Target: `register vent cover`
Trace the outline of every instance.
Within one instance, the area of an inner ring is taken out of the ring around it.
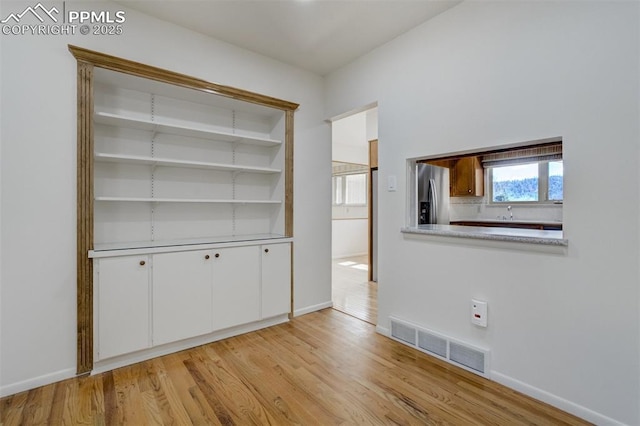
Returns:
[[[454,362],[483,374],[485,373],[484,362],[484,353],[480,351],[452,342],[451,341],[449,349],[450,351],[449,359]]]
[[[448,343],[446,339],[424,331],[420,330],[418,333],[418,348],[423,350],[429,353],[434,354],[446,359],[447,357],[447,343]]]
[[[436,356],[452,364],[456,365],[469,371],[484,377],[489,377],[489,351],[484,349],[478,348],[447,336],[425,329],[395,318],[391,318],[391,337],[399,341],[404,344],[408,345],[428,354]]]
[[[416,341],[416,329],[408,325],[401,323],[392,321],[391,326],[391,333],[393,337],[411,345],[415,345]]]

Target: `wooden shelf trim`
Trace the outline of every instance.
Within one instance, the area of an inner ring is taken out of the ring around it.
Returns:
[[[141,156],[126,155],[102,153],[95,153],[95,162],[125,163],[157,166],[178,167],[189,168],[208,169],[222,171],[241,172],[265,174],[279,174],[283,170],[269,168],[228,164],[181,160],[177,160],[161,158]]]
[[[243,143],[261,146],[276,146],[282,144],[283,141],[251,136],[198,128],[157,122],[139,118],[129,117],[103,112],[98,112],[93,116],[96,123],[114,126],[150,131],[167,134],[228,142]]]
[[[279,99],[232,87],[209,82],[204,80],[156,67],[98,52],[72,45],[68,45],[69,50],[78,61],[92,64],[102,68],[163,82],[168,82],[172,84],[209,93],[228,97],[244,101],[275,108],[286,111],[294,111],[298,108],[299,104]]]
[[[93,125],[93,73],[94,69],[93,64],[78,62],[77,67],[77,214],[77,346],[77,373],[82,374],[90,372],[93,365],[93,261],[87,257],[87,252],[93,249],[94,229],[94,169],[93,156],[94,148]]]

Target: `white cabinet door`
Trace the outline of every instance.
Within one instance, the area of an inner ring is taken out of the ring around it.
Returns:
[[[147,255],[106,258],[96,260],[97,272],[97,316],[98,341],[97,356],[100,360],[150,347],[149,310],[149,260]]]
[[[269,318],[278,315],[290,312],[291,306],[291,245],[288,243],[265,245],[261,247],[262,263],[262,318]]]
[[[259,320],[260,316],[260,266],[259,247],[254,246],[221,249],[212,251],[218,256],[214,258],[213,289],[213,329],[218,330]]]
[[[212,271],[213,257],[211,251],[189,251],[185,252],[157,254],[153,256],[153,345],[159,345],[212,332]]]

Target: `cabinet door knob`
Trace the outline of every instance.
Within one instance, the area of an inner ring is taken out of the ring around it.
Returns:
[[[147,263],[143,260],[142,260],[139,262],[140,266],[143,266]]]
[[[218,254],[217,252],[215,255],[216,258],[219,258],[220,256],[219,252]]]
[[[208,255],[205,255],[205,259],[207,260],[210,259],[210,255],[206,254]]]
[[[471,193],[473,191],[470,189],[469,188],[468,193]]]
[[[269,253],[269,249],[267,247],[264,251],[265,253]]]

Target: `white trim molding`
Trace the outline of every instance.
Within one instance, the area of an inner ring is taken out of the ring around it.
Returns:
[[[21,392],[30,390],[38,387],[47,385],[74,377],[76,376],[76,367],[70,368],[32,378],[19,382],[0,387],[0,397],[3,397],[16,394]]]
[[[567,400],[518,380],[505,375],[494,370],[491,373],[491,379],[503,385],[546,403],[597,425],[618,426],[625,426],[625,424],[588,408]]]
[[[294,317],[300,316],[303,315],[324,309],[333,307],[333,303],[332,301],[328,301],[323,303],[310,306],[295,310],[294,313]]]

